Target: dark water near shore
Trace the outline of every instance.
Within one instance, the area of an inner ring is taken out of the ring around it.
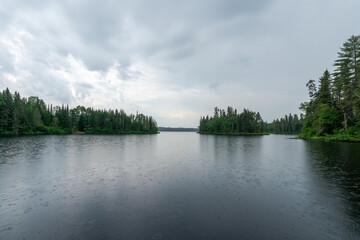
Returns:
[[[164,132],[157,135],[133,135],[111,136],[94,135],[40,136],[0,139],[0,239],[147,239],[341,239],[360,239],[360,144],[348,143],[309,142],[282,135],[259,136],[249,137],[204,136],[193,133]]]

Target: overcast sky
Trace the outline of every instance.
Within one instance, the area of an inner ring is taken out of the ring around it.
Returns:
[[[264,120],[271,121],[288,113],[299,113],[299,104],[307,99],[306,82],[310,79],[318,79],[326,68],[332,71],[332,65],[342,44],[352,35],[360,35],[360,0],[238,0],[162,1],[158,0],[100,1],[78,1],[2,0],[0,4],[0,83],[1,91],[8,87],[13,92],[18,90],[23,97],[38,96],[47,103],[92,106],[96,108],[122,108],[128,113],[140,112],[155,117],[159,126],[170,126],[197,127],[201,115],[212,114],[215,106],[222,108],[231,106],[241,111],[245,108],[260,112]]]

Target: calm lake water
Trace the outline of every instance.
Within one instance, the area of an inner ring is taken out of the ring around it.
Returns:
[[[286,135],[243,137],[212,136],[189,133],[163,132],[157,135],[125,135],[119,136],[97,135],[38,136],[0,139],[0,239],[122,239],[126,240],[183,239],[360,239],[360,144],[316,142],[298,140]]]

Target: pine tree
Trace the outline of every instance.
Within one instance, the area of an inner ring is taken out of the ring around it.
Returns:
[[[319,80],[319,89],[317,93],[316,101],[321,104],[327,104],[328,106],[332,106],[333,104],[333,99],[331,91],[331,76],[328,70],[326,70],[323,75]]]
[[[336,67],[334,74],[334,84],[335,99],[342,111],[343,117],[343,125],[346,130],[349,125],[353,125],[355,120],[355,116],[360,110],[360,94],[359,90],[360,78],[360,36],[356,36],[352,35],[343,45],[343,46],[338,53],[338,58],[335,62],[334,66]]]
[[[3,97],[5,104],[5,115],[4,113],[5,121],[5,127],[7,131],[11,131],[13,130],[13,126],[14,108],[14,104],[13,97],[8,88],[3,92]]]
[[[6,130],[7,121],[6,120],[7,118],[6,105],[5,101],[3,97],[3,93],[0,92],[0,133]]]

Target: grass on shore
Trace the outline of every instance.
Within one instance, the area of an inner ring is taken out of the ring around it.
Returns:
[[[330,141],[345,142],[360,142],[360,136],[351,135],[341,134],[336,134],[332,135],[316,136],[304,137],[300,135],[299,136],[301,139],[310,140]]]
[[[334,130],[334,134],[325,134],[321,136],[316,135],[316,131],[315,130],[311,128],[307,128],[303,129],[302,133],[298,135],[299,137],[300,138],[308,140],[332,141],[345,142],[360,142],[360,131],[355,127],[350,127],[350,128],[346,130],[340,129],[342,130]]]

